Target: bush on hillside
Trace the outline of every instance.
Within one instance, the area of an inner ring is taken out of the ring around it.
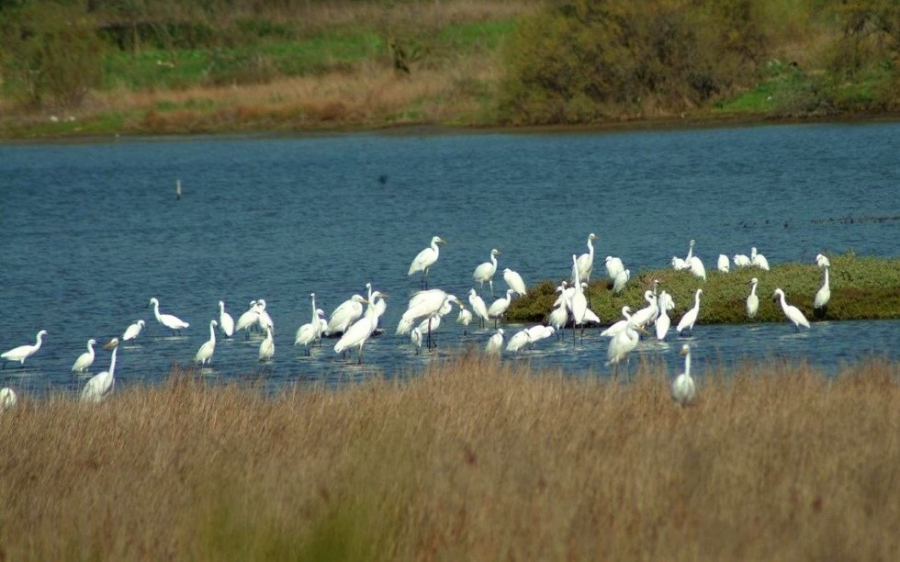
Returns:
[[[565,123],[678,114],[719,96],[726,96],[755,80],[759,63],[765,59],[765,38],[758,24],[751,0],[649,0],[643,3],[624,0],[567,0],[547,5],[533,16],[523,19],[506,53],[506,72],[501,107],[508,120],[515,123]]]

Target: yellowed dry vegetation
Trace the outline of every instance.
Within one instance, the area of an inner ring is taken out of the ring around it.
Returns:
[[[340,389],[294,388],[266,398],[251,386],[214,386],[177,371],[162,385],[121,389],[104,404],[88,407],[65,397],[28,401],[0,417],[0,503],[0,544],[8,559],[275,559],[542,559],[706,559],[711,560],[896,559],[900,553],[900,508],[895,487],[900,478],[900,391],[897,365],[875,361],[845,370],[832,380],[802,365],[749,365],[734,372],[706,373],[697,405],[682,410],[669,399],[668,384],[675,368],[643,364],[633,381],[617,383],[591,376],[571,377],[473,356],[450,360],[404,382],[376,380]]]

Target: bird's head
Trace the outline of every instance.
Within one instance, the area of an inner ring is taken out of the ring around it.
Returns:
[[[108,342],[108,343],[104,345],[104,349],[109,350],[111,350],[117,347],[119,343],[119,339],[117,338],[113,338],[113,339]]]
[[[680,355],[684,356],[689,354],[690,350],[690,346],[688,344],[684,344],[681,349],[680,354]]]

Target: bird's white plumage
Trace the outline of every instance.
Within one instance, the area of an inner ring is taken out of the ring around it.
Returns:
[[[749,318],[754,318],[758,311],[759,303],[758,297],[756,293],[758,282],[758,278],[752,278],[750,282],[751,288],[750,294],[748,296],[746,302],[746,309]]]
[[[119,340],[116,337],[103,348],[112,350],[109,369],[94,376],[88,380],[82,390],[80,398],[84,402],[99,402],[106,398],[114,390],[116,359],[118,348]]]
[[[419,252],[412,262],[408,271],[408,275],[412,275],[422,270],[424,276],[427,276],[429,269],[435,264],[439,257],[439,244],[446,243],[440,236],[434,236],[431,240],[430,246]]]
[[[770,270],[769,264],[767,258],[762,254],[758,253],[756,247],[752,247],[751,249],[750,264],[758,267],[761,269],[768,271]]]
[[[95,357],[94,345],[96,344],[96,340],[92,338],[87,341],[87,351],[81,354],[76,360],[71,369],[74,372],[82,372],[87,371],[94,361]]]
[[[158,298],[154,297],[149,300],[149,305],[153,307],[154,315],[157,321],[164,326],[172,330],[179,331],[189,327],[188,323],[171,314],[161,314],[159,311],[159,303]]]
[[[625,270],[624,264],[620,258],[609,255],[605,257],[605,266],[609,280],[614,281],[620,273]]]
[[[145,325],[145,321],[141,319],[133,323],[127,327],[122,337],[122,341],[128,341],[133,340],[140,334],[142,330]]]
[[[685,330],[692,331],[693,327],[697,320],[699,314],[700,304],[700,296],[703,292],[702,289],[698,289],[695,293],[695,301],[694,306],[683,315],[676,327],[676,331],[679,335]]]
[[[681,353],[685,358],[685,368],[684,372],[678,375],[673,382],[671,390],[672,398],[682,406],[686,406],[692,403],[696,398],[697,393],[695,383],[690,373],[691,362],[690,349],[690,345],[686,344],[682,348]]]
[[[210,362],[215,350],[216,344],[215,328],[219,323],[215,320],[211,320],[209,325],[210,331],[210,338],[202,344],[195,356],[194,361],[196,363],[200,363],[202,367]]]
[[[630,279],[630,269],[625,269],[618,272],[613,283],[612,291],[615,295],[621,293],[624,289],[627,283]]]
[[[829,303],[831,295],[829,276],[829,267],[824,267],[824,278],[822,287],[817,292],[814,299],[814,309],[823,309]]]
[[[271,360],[275,352],[275,348],[272,327],[268,324],[265,329],[266,335],[260,344],[258,352],[258,360],[264,362]]]
[[[491,250],[489,261],[479,264],[475,269],[473,273],[473,279],[481,283],[482,290],[484,282],[488,282],[492,295],[493,293],[492,279],[497,269],[498,263],[496,257],[501,252],[495,248]]]
[[[831,266],[830,261],[825,255],[821,254],[817,254],[816,258],[816,262],[818,267],[822,268]]]
[[[722,273],[728,273],[730,269],[730,261],[727,255],[721,253],[718,258],[717,267],[718,271]]]
[[[221,330],[226,337],[233,337],[235,324],[233,318],[229,313],[225,311],[225,302],[220,300],[218,304],[219,306],[219,326]]]
[[[527,346],[530,341],[529,333],[527,329],[522,329],[514,334],[508,341],[506,347],[506,352],[517,352],[526,346]]]
[[[468,300],[472,308],[473,313],[482,320],[482,324],[490,319],[487,307],[483,299],[476,293],[475,289],[470,289]]]
[[[360,318],[364,312],[363,304],[367,303],[366,299],[360,295],[354,294],[350,298],[339,305],[332,313],[329,319],[325,334],[327,337],[329,335],[340,334],[347,330],[351,324]]]
[[[487,353],[494,354],[499,354],[502,350],[504,338],[504,330],[500,327],[489,339],[486,345],[485,349]]]
[[[16,392],[12,388],[8,387],[3,387],[5,388],[0,389],[0,411],[8,410],[16,406],[18,399]]]
[[[252,326],[257,325],[259,314],[256,299],[250,302],[249,309],[239,316],[234,328],[235,332],[243,330],[249,330]]]
[[[504,315],[509,308],[514,290],[511,288],[507,290],[505,297],[501,297],[495,300],[489,307],[488,312],[489,317],[495,319]]]
[[[20,362],[20,365],[24,365],[25,360],[33,355],[41,348],[43,336],[49,333],[45,330],[40,330],[36,336],[36,343],[32,345],[25,345],[19,346],[1,354],[0,357],[10,362],[15,361]]]
[[[527,294],[526,284],[519,273],[509,268],[505,268],[503,272],[503,277],[509,288],[518,294],[523,296]]]
[[[575,264],[573,267],[572,277],[573,281],[576,277],[576,268],[577,270],[577,277],[586,282],[589,282],[592,272],[594,257],[594,251],[593,242],[597,237],[594,233],[590,233],[587,239],[588,252],[583,254],[579,255]]]
[[[809,328],[810,324],[801,311],[796,307],[787,303],[784,291],[780,288],[776,288],[773,297],[780,300],[781,307],[786,318],[795,325],[795,328],[799,331],[800,325]]]

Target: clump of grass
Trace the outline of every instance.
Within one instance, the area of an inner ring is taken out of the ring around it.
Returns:
[[[465,559],[648,558],[746,559],[852,557],[894,558],[900,547],[900,510],[892,500],[900,469],[900,367],[878,360],[850,367],[832,380],[802,364],[747,364],[734,371],[705,373],[696,405],[682,410],[668,398],[669,370],[660,364],[641,364],[632,381],[622,384],[589,376],[569,377],[472,354],[436,363],[420,377],[377,378],[341,389],[291,388],[271,397],[254,385],[213,385],[187,371],[175,371],[164,385],[129,387],[99,405],[86,406],[64,396],[28,401],[0,416],[0,438],[5,446],[0,461],[0,542],[10,559],[135,558]]]
[[[703,288],[698,322],[702,324],[735,324],[755,322],[784,322],[784,316],[779,303],[770,298],[778,286],[785,291],[789,303],[798,307],[809,320],[817,319],[813,307],[813,300],[823,281],[823,271],[814,264],[786,263],[773,265],[768,272],[755,267],[734,269],[729,273],[720,273],[714,269],[714,264],[707,264],[707,278],[705,282],[687,272],[669,269],[642,271],[633,276],[626,289],[619,295],[614,295],[605,279],[602,267],[596,268],[590,290],[590,305],[605,324],[620,320],[622,306],[627,305],[636,310],[645,306],[644,291],[652,289],[653,279],[660,280],[659,291],[665,290],[674,297],[676,308],[669,315],[675,319],[693,306],[695,290]],[[900,318],[900,260],[857,256],[851,253],[832,257],[830,282],[832,295],[824,320],[893,319]],[[555,284],[545,281],[524,297],[513,301],[507,314],[508,320],[519,322],[545,322],[558,293],[553,293]],[[746,316],[745,302],[750,290],[749,282],[754,276],[758,279],[759,312],[753,320]]]

